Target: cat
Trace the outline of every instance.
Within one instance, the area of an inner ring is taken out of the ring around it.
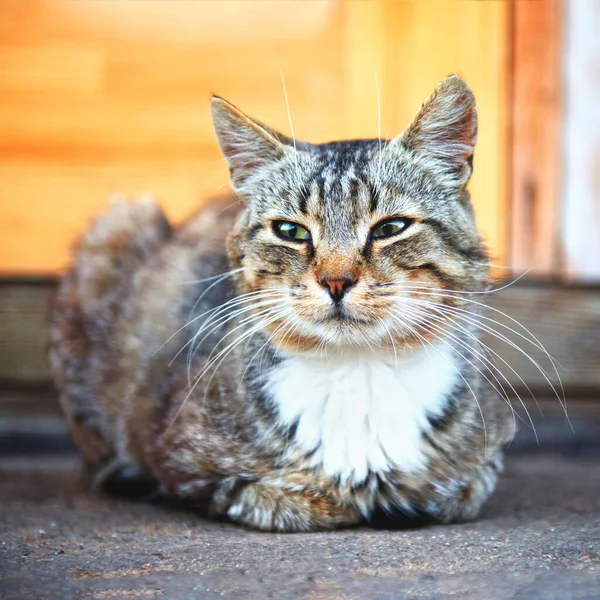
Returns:
[[[495,486],[504,449],[514,436],[514,417],[479,357],[477,332],[464,309],[471,294],[485,291],[491,284],[487,253],[477,228],[467,189],[478,128],[474,95],[464,80],[452,75],[441,82],[402,134],[389,140],[378,139],[312,144],[285,137],[215,95],[210,102],[218,142],[229,167],[234,197],[209,203],[177,229],[172,227],[154,201],[118,202],[95,222],[75,246],[72,269],[61,279],[51,323],[51,368],[73,436],[98,484],[141,480],[157,484],[161,494],[207,506],[210,513],[257,529],[290,532],[325,530],[372,521],[377,515],[400,520],[406,517],[441,523],[474,519]]]

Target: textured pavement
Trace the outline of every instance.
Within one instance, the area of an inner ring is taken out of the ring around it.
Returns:
[[[588,438],[574,444],[546,443],[534,451],[522,443],[509,458],[501,483],[478,522],[398,531],[363,528],[316,534],[274,534],[249,531],[227,523],[208,522],[190,510],[114,499],[89,492],[81,478],[76,457],[67,454],[53,457],[5,457],[0,460],[0,597],[13,600],[91,598],[161,598],[177,600],[202,598],[419,599],[459,598],[492,600],[517,598],[554,599],[600,599],[600,451],[592,434],[600,430],[588,428]]]

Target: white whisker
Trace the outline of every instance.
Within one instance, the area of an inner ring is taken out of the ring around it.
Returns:
[[[262,306],[267,306],[281,300],[281,294],[270,294],[272,295],[257,296],[244,302],[240,302],[213,313],[206,319],[193,337],[186,345],[190,343],[195,343],[195,341],[207,328],[217,324],[220,326],[236,316],[253,310]],[[241,304],[243,308],[235,308],[240,306]]]
[[[200,373],[196,376],[190,386],[187,394],[178,408],[170,423],[165,429],[165,433],[169,430],[177,419],[185,405],[199,383],[212,367],[216,365],[213,375],[227,356],[240,344],[248,337],[263,329],[270,324],[285,314],[287,309],[282,309],[273,316],[266,315],[256,316],[254,320],[260,321],[237,337],[234,341],[229,344],[214,357],[212,356],[218,344],[241,327],[245,327],[248,323],[239,326],[230,331],[219,340],[213,349]]]
[[[559,364],[549,353],[538,338],[528,329],[521,323],[509,315],[500,310],[483,303],[467,298],[461,298],[461,301],[468,302],[477,306],[499,314],[513,323],[529,335],[533,339],[530,339],[502,322],[492,319],[487,316],[474,313],[458,307],[445,305],[453,310],[464,313],[492,322],[516,335],[543,352],[546,357],[552,366],[561,390],[562,404],[566,406],[566,401],[564,389],[560,375],[557,366]],[[438,293],[419,292],[420,295],[430,295],[440,297],[452,298],[453,296],[445,294],[448,290],[437,290]],[[435,288],[427,288],[405,287],[403,289],[407,291],[419,291],[420,289],[435,290]],[[542,368],[542,374],[546,373]],[[538,364],[536,368],[541,368]]]
[[[255,292],[250,292],[252,293],[242,295],[232,299],[218,306],[208,310],[195,317],[187,322],[169,337],[154,353],[155,354],[159,351],[183,330],[193,324],[204,316],[210,315],[202,325],[201,329],[206,327],[209,323],[209,320],[224,312],[233,308],[238,305],[253,302],[262,298],[262,296]],[[185,345],[177,354],[174,358],[178,355],[181,350],[186,347],[190,342],[189,340]],[[194,340],[201,331],[195,333]]]
[[[204,341],[218,329],[241,315],[241,314],[252,311],[251,315],[244,318],[240,321],[240,327],[260,316],[268,314],[271,310],[272,305],[277,304],[276,300],[261,303],[236,311],[235,315],[229,315],[223,318],[225,320],[211,328],[197,344],[193,344],[195,337],[190,340],[186,345],[191,344],[190,349],[190,356],[188,362],[188,382],[191,378],[191,364],[194,354]],[[267,308],[257,312],[253,311],[263,306],[269,306]],[[213,348],[213,351],[220,342],[220,339]],[[184,349],[182,348],[179,352],[180,352]]]
[[[376,70],[374,68],[374,75],[376,88],[377,100],[377,120],[378,142],[378,164],[375,184],[376,190],[380,183],[380,178],[382,159],[382,150],[381,127],[381,111],[380,92],[379,83]]]
[[[307,193],[306,186],[302,179],[298,159],[298,154],[295,134],[292,121],[288,95],[282,68],[280,68],[280,73],[286,106],[286,108],[292,139],[294,151],[295,172],[296,178],[296,184]]]
[[[250,332],[254,333],[267,326],[271,323],[277,320],[287,312],[287,309],[283,309],[272,315],[267,314],[272,310],[267,311],[266,315],[261,314],[252,319],[253,321],[261,319],[257,325],[252,326],[252,328],[239,336],[234,341],[229,344],[215,356],[212,356],[219,344],[226,338],[241,328],[243,328],[249,323],[247,322],[236,327],[231,330],[221,338],[214,347],[207,359],[207,363],[196,378],[190,390],[191,393],[194,388],[211,367],[217,363],[221,357],[225,356],[250,334]]]
[[[545,348],[541,344],[535,343],[519,333],[499,322],[488,318],[483,315],[477,315],[456,307],[447,307],[448,311],[453,313],[457,317],[488,333],[506,344],[524,356],[540,373],[558,400],[560,405],[571,428],[573,430],[567,411],[564,390],[561,379],[554,361]],[[498,326],[503,326],[511,332],[527,341],[546,355],[555,371],[561,391],[561,395],[556,389],[545,369],[528,353],[511,339],[486,324],[482,323],[477,319],[483,319],[494,321]]]
[[[420,334],[417,330],[407,323],[402,321],[396,317],[396,318],[401,325],[409,329],[413,335],[427,344],[442,356],[442,357],[456,372],[462,379],[469,390],[478,408],[482,421],[484,440],[484,452],[486,455],[488,446],[487,441],[488,437],[484,414],[476,395],[472,387],[458,368],[434,345],[426,338]],[[442,339],[438,338],[443,343],[448,345],[454,351],[453,347]],[[397,313],[398,316],[402,316],[401,313]]]
[[[420,326],[425,328],[430,331],[433,329],[442,335],[447,337],[471,354],[488,368],[490,374],[498,386],[492,382],[482,370],[468,358],[463,354],[454,348],[454,351],[477,371],[503,399],[511,409],[513,416],[513,425],[516,433],[516,425],[514,422],[515,416],[522,420],[521,416],[516,414],[503,384],[496,374],[496,372],[500,375],[521,403],[528,417],[535,436],[537,441],[537,433],[530,415],[520,396],[505,374],[500,371],[497,366],[492,363],[490,359],[453,333],[428,321],[427,323],[420,322]],[[446,323],[446,316],[437,317],[429,312],[425,311],[404,308],[403,310],[421,319],[425,318],[439,322]],[[465,328],[460,327],[461,331],[472,339],[480,346],[485,346],[480,340]],[[519,378],[523,381],[515,370],[507,364]],[[535,401],[535,396],[532,395]]]
[[[235,269],[209,277],[196,280],[185,281],[177,282],[177,285],[191,285],[203,283],[216,280],[217,279],[224,279],[247,269],[244,267],[239,268]]]
[[[563,384],[559,374],[556,362],[536,336],[518,321],[498,309],[472,299],[460,295],[460,301],[472,304],[482,309],[487,309],[499,314],[513,323],[528,335],[525,335],[513,328],[501,322],[484,315],[455,306],[415,298],[411,296],[399,296],[398,298],[405,301],[420,302],[444,311],[486,332],[500,340],[527,358],[538,370],[558,400],[568,422],[572,430],[566,407],[566,401]],[[553,384],[545,370],[537,361],[515,342],[492,327],[485,324],[481,320],[489,321],[519,337],[543,353],[548,360],[556,376],[560,390],[560,394]],[[459,292],[454,290],[442,290],[428,287],[410,286],[397,286],[405,292],[417,292],[419,296],[432,296],[436,298],[457,298],[452,295]],[[514,369],[495,352],[493,353],[514,372]],[[531,391],[525,382],[519,378],[531,394]],[[494,291],[498,291],[503,288],[498,288]],[[466,294],[470,292],[461,292]],[[535,399],[535,395],[531,396]]]

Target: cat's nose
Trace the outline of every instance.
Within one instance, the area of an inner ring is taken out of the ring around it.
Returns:
[[[340,302],[349,288],[356,283],[356,280],[348,277],[332,279],[325,277],[321,279],[321,285],[327,288],[332,299],[336,303]]]

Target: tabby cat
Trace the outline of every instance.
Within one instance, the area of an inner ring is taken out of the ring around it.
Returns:
[[[98,484],[153,481],[160,493],[209,507],[209,512],[261,530],[309,531],[348,526],[381,517],[424,519],[443,523],[474,518],[495,486],[504,448],[514,435],[513,416],[483,365],[477,333],[464,308],[471,297],[489,287],[488,258],[476,225],[466,186],[472,170],[477,131],[476,101],[466,82],[453,75],[438,86],[403,133],[394,138],[312,144],[291,139],[254,120],[220,97],[212,97],[212,114],[218,140],[228,165],[236,198],[212,202],[175,230],[152,201],[118,202],[83,235],[74,252],[74,263],[59,288],[51,328],[51,367],[72,432]]]

